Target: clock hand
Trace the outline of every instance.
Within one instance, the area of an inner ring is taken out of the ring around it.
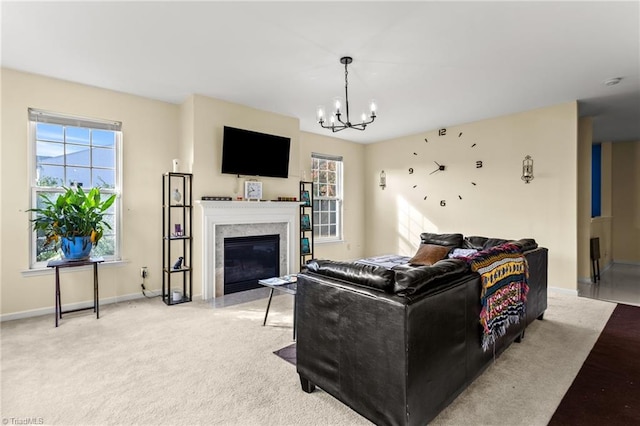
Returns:
[[[437,169],[430,173],[430,175],[435,173],[439,171],[444,171],[446,167],[445,165],[442,165],[435,161],[434,162],[438,167]]]

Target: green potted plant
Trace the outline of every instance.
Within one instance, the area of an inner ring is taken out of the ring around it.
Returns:
[[[35,217],[31,220],[34,230],[42,233],[46,239],[43,247],[54,244],[62,249],[64,258],[70,260],[83,260],[88,258],[93,247],[102,237],[104,228],[112,229],[110,225],[104,219],[105,212],[115,201],[115,194],[102,201],[99,188],[93,188],[86,192],[79,186],[75,189],[64,187],[65,193],[59,194],[55,202],[46,195],[42,195],[42,207],[27,210],[35,213]]]

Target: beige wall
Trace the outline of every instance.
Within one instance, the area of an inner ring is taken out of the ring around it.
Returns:
[[[420,232],[460,232],[466,235],[479,235],[507,238],[534,237],[541,246],[549,247],[549,286],[576,291],[577,285],[577,103],[570,103],[473,123],[448,127],[446,137],[438,136],[438,130],[365,146],[365,179],[366,255],[393,253],[412,255],[418,247]],[[526,154],[533,156],[535,178],[529,185],[520,180],[522,160]],[[384,191],[378,187],[379,172],[384,169],[387,177],[387,187]],[[446,164],[447,171],[429,175],[435,167],[434,161]],[[484,161],[483,169],[475,169],[475,160]],[[446,207],[441,207],[439,203],[444,198],[447,202]],[[407,172],[411,166],[416,171],[411,175]]]
[[[194,174],[193,183],[194,201],[206,195],[230,196],[234,199],[239,196],[244,197],[244,181],[249,178],[235,176],[221,173],[221,158],[224,125],[292,138],[288,179],[263,177],[258,178],[263,184],[263,199],[274,199],[280,196],[298,196],[299,166],[299,124],[296,118],[271,113],[199,95],[193,95],[181,105],[181,125],[194,128],[190,135],[185,136],[192,139],[181,141],[182,151],[193,156],[184,163],[190,163],[188,171]],[[196,206],[194,213],[193,294],[199,297],[202,293],[202,267],[201,263],[202,251],[202,209]],[[293,259],[294,265],[298,259]]]
[[[100,295],[102,299],[116,300],[131,294],[140,294],[140,266],[147,266],[150,272],[149,285],[158,289],[161,276],[161,250],[159,234],[161,226],[161,185],[160,175],[170,167],[171,159],[178,155],[178,106],[116,92],[10,70],[2,69],[2,93],[1,174],[2,178],[1,235],[1,311],[3,316],[10,313],[51,311],[53,306],[54,284],[52,271],[46,270],[43,274],[25,276],[23,272],[29,269],[29,255],[30,227],[26,210],[30,207],[28,141],[28,107],[68,114],[123,122],[123,206],[122,255],[125,262],[117,266],[107,265],[100,266]],[[92,294],[90,271],[79,268],[62,272],[63,305],[91,300]]]
[[[364,257],[365,251],[365,241],[364,204],[365,194],[363,190],[366,186],[364,180],[364,157],[365,145],[354,143],[331,137],[318,135],[313,133],[301,132],[300,168],[305,171],[307,179],[311,179],[310,169],[312,152],[343,156],[344,170],[343,240],[338,242],[322,243],[315,243],[314,255],[316,258],[340,260],[354,260]]]
[[[2,155],[0,179],[3,197],[0,206],[1,252],[8,254],[0,258],[1,312],[3,319],[53,311],[53,275],[51,270],[25,273],[29,267],[29,236],[31,232],[26,211],[29,207],[27,132],[27,111],[29,107],[68,114],[123,121],[123,262],[100,266],[100,294],[102,303],[140,296],[139,267],[147,266],[150,274],[144,285],[150,290],[161,289],[161,175],[171,169],[171,160],[178,157],[181,171],[194,173],[194,200],[206,195],[242,196],[244,179],[220,173],[223,125],[227,125],[290,137],[292,144],[288,179],[262,178],[264,198],[273,199],[279,196],[298,196],[300,175],[303,168],[310,179],[310,152],[320,152],[345,156],[345,239],[340,242],[316,246],[315,256],[329,258],[356,258],[362,256],[364,243],[363,202],[362,182],[364,146],[339,139],[300,132],[298,119],[271,113],[198,95],[190,95],[180,106],[101,89],[2,68]],[[74,305],[91,300],[90,271],[75,269],[62,272],[63,304]],[[193,290],[196,297],[201,294],[201,210],[196,207],[194,214]],[[297,258],[292,260],[295,269],[298,262]]]
[[[451,127],[446,137],[437,137],[437,130],[371,145],[354,144],[334,137],[300,132],[298,119],[262,111],[198,95],[190,95],[180,106],[74,83],[2,69],[1,189],[0,218],[1,242],[0,246],[1,310],[3,318],[53,311],[53,272],[46,270],[40,274],[27,274],[30,227],[26,210],[29,206],[27,131],[27,109],[31,107],[68,114],[123,121],[123,163],[123,263],[100,267],[101,299],[106,302],[140,296],[139,267],[149,267],[147,288],[158,290],[161,285],[161,195],[160,176],[171,168],[171,158],[180,158],[180,170],[194,173],[194,200],[204,195],[242,195],[244,179],[219,173],[223,125],[227,125],[291,137],[292,143],[289,179],[262,178],[265,198],[298,195],[298,185],[303,169],[310,178],[310,152],[343,155],[345,163],[344,241],[316,245],[315,257],[347,260],[383,253],[412,254],[417,247],[420,232],[454,232],[510,238],[533,237],[550,249],[550,286],[575,290],[577,257],[577,106],[573,103]],[[87,270],[63,273],[63,304],[85,302],[91,300],[90,275]],[[194,295],[201,293],[201,211],[194,209]],[[527,185],[520,180],[522,159],[529,153],[535,160],[535,180]],[[445,173],[429,176],[436,160],[447,164]],[[387,189],[379,189],[379,173],[384,169],[387,176]],[[475,169],[476,159],[484,161],[483,169]],[[417,169],[413,176],[407,173],[409,166]],[[440,199],[447,199],[447,207],[439,206]]]
[[[612,255],[614,262],[621,262],[640,263],[640,142],[617,142],[612,144],[612,215],[613,219],[612,228]]]

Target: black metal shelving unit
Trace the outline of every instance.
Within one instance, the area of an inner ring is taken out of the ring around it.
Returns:
[[[192,259],[193,245],[192,228],[193,212],[192,181],[193,175],[188,173],[167,172],[163,176],[162,202],[163,210],[163,220],[162,224],[163,234],[163,260],[162,299],[168,306],[192,301]],[[182,290],[178,297],[174,297],[173,292],[177,289]],[[180,267],[175,267],[179,257],[183,258]]]
[[[300,223],[300,272],[305,271],[307,262],[313,259],[314,243],[313,220],[313,182],[304,181],[300,181],[300,213],[299,217]],[[306,193],[306,197],[302,196]]]

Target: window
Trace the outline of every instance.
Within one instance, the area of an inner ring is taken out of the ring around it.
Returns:
[[[29,118],[32,159],[31,176],[31,207],[42,207],[41,200],[45,195],[54,200],[64,187],[82,187],[85,191],[98,186],[105,198],[113,194],[118,194],[116,200],[107,212],[105,218],[112,229],[106,229],[93,254],[109,260],[119,259],[121,219],[120,215],[121,175],[121,123],[67,116],[33,109],[29,109]],[[60,257],[58,250],[52,246],[44,248],[44,237],[33,231],[31,245],[31,268],[43,268],[47,261]]]
[[[313,219],[314,237],[317,241],[340,240],[342,236],[342,197],[343,187],[342,176],[343,162],[341,157],[312,153],[312,165],[311,169],[312,173],[314,186],[313,203]]]

